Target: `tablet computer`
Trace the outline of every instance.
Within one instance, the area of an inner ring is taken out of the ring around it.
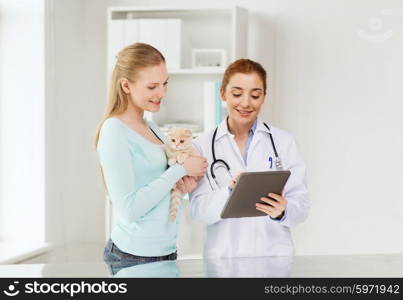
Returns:
[[[268,197],[268,193],[273,193],[281,195],[283,189],[291,173],[288,169],[283,171],[248,172],[246,172],[241,174],[236,184],[221,213],[221,218],[234,218],[249,217],[266,216],[267,214],[256,209],[256,203],[265,203],[260,200],[261,197]]]

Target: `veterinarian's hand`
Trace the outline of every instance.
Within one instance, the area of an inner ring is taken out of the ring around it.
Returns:
[[[183,166],[185,168],[187,176],[203,176],[205,173],[207,169],[208,164],[206,158],[199,156],[190,156],[184,161]]]
[[[266,203],[268,204],[266,204],[256,203],[256,209],[265,213],[271,217],[275,219],[277,218],[281,218],[284,214],[285,210],[287,206],[288,202],[283,196],[277,194],[271,193],[269,193],[268,196],[276,200],[274,200],[264,197],[260,198],[260,200]]]
[[[176,184],[176,187],[184,194],[192,192],[196,187],[197,185],[197,183],[194,177],[186,176],[183,177],[183,178],[179,180]]]

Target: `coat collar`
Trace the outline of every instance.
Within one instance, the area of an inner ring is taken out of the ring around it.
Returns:
[[[216,140],[217,140],[226,135],[232,136],[234,135],[230,133],[228,129],[227,118],[229,117],[226,117],[219,125],[217,129],[217,131]],[[268,133],[268,131],[263,122],[259,117],[257,117],[256,124],[256,128],[254,131],[254,133],[261,131]]]

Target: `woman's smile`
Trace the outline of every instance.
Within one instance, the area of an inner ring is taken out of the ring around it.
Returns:
[[[148,101],[154,105],[158,106],[159,107],[161,103],[161,100],[150,100]]]

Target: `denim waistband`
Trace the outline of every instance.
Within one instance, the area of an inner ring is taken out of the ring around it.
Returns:
[[[135,257],[142,258],[150,258],[169,259],[176,259],[177,257],[177,253],[176,251],[167,255],[161,256],[146,257],[142,256],[134,255],[136,254],[127,253],[118,248],[113,242],[110,238],[109,239],[105,247],[108,251],[113,252],[118,252],[123,254],[128,255]]]

